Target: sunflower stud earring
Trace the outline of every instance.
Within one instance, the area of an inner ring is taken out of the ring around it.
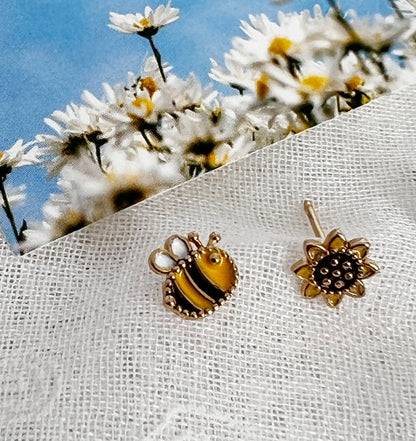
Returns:
[[[338,228],[330,232],[326,237],[315,211],[313,204],[310,200],[306,200],[303,206],[316,236],[322,239],[323,243],[316,240],[306,240],[303,245],[306,258],[295,263],[291,269],[296,276],[303,280],[302,293],[304,297],[310,299],[321,294],[328,307],[337,307],[345,294],[359,299],[365,295],[365,287],[362,281],[376,274],[379,270],[378,265],[366,258],[371,244],[365,239],[361,238],[348,241]]]
[[[165,275],[166,280],[163,286],[163,302],[166,307],[186,319],[195,320],[211,315],[232,296],[239,279],[237,268],[232,258],[224,251],[217,246],[221,239],[219,233],[212,233],[206,246],[201,242],[198,234],[194,232],[186,237],[175,235],[168,238],[165,243],[164,249],[160,248],[153,251],[149,258],[149,264],[151,269],[158,274]]]

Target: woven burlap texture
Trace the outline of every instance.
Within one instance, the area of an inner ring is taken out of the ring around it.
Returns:
[[[0,326],[0,439],[5,440],[182,440],[220,441],[313,440],[410,440],[416,438],[416,278],[415,261],[416,239],[416,87],[410,87],[254,154],[249,157],[166,192],[22,257],[14,256],[3,241],[0,248],[1,269]],[[242,278],[234,299],[208,319],[198,322],[185,321],[165,309],[161,304],[163,278],[149,271],[147,257],[172,234],[197,230],[205,242],[211,230],[222,233],[222,247],[237,261]],[[314,236],[301,207],[304,198],[313,198],[326,231],[339,227],[349,238],[366,237],[373,245],[369,256],[381,265],[381,273],[366,282],[367,294],[363,299],[345,298],[338,309],[329,309],[319,297],[309,301],[300,296],[300,281],[290,273],[291,264],[303,257],[302,242]]]

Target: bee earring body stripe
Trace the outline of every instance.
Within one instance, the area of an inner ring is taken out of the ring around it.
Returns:
[[[199,308],[195,307],[195,305],[191,303],[178,287],[176,283],[173,283],[170,279],[166,283],[164,290],[165,296],[165,306],[169,307],[170,306],[177,306],[174,310],[176,312],[181,313],[184,311],[189,311],[189,313],[194,313],[198,314],[201,310]]]
[[[218,256],[222,261],[214,265],[209,258],[215,253],[209,247],[208,252],[200,253],[195,260],[195,263],[201,273],[204,274],[210,283],[225,292],[229,291],[233,287],[235,274],[234,273],[232,261],[228,260],[228,255],[223,252],[224,256]],[[218,271],[218,266],[221,265],[221,271]]]
[[[226,292],[220,289],[209,280],[200,270],[195,261],[191,261],[187,267],[186,271],[191,281],[192,280],[196,287],[199,287],[205,296],[214,303],[218,301],[225,296]]]
[[[175,275],[174,283],[185,298],[192,304],[201,311],[208,309],[212,307],[213,302],[208,300],[201,292],[198,288],[196,288],[190,279],[186,271],[187,270],[183,270],[176,274]]]

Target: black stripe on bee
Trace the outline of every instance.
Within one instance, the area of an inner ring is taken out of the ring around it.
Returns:
[[[201,271],[194,260],[191,262],[187,262],[187,267],[186,265],[185,271],[187,275],[189,280],[193,282],[194,285],[198,287],[198,289],[206,298],[214,303],[218,303],[222,298],[223,300],[226,293],[215,285],[210,281],[206,277]]]
[[[182,307],[182,311],[178,311],[181,312],[187,310],[191,314],[192,312],[196,312],[198,314],[201,310],[201,309],[194,306],[185,296],[181,291],[177,285],[175,280],[171,281],[173,282],[172,286],[170,286],[171,293],[170,295],[174,297],[176,301],[176,306],[173,308],[178,310],[178,306]]]

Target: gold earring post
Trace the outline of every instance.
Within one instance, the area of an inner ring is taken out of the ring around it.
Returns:
[[[325,234],[318,218],[313,204],[311,200],[305,200],[304,203],[304,208],[306,215],[307,215],[314,232],[316,236],[321,238],[323,239],[325,238]]]

